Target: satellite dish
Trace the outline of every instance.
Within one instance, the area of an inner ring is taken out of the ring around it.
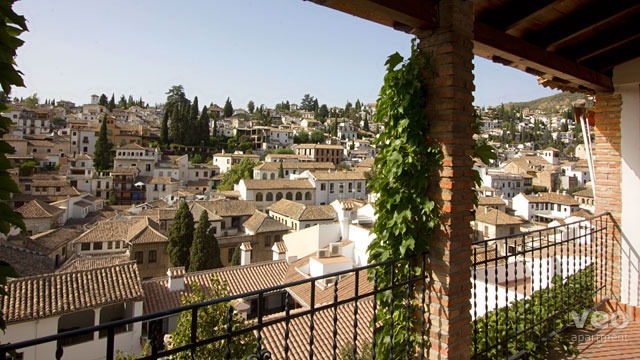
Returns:
[[[143,182],[138,182],[134,184],[136,187],[141,187],[145,185]]]

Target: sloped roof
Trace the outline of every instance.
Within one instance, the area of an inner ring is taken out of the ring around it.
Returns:
[[[141,283],[145,293],[144,308],[144,314],[156,312],[177,307],[182,305],[181,298],[192,293],[191,284],[195,282],[200,285],[205,294],[209,297],[211,275],[216,274],[222,282],[226,282],[232,295],[240,294],[279,285],[283,282],[288,266],[286,260],[279,260],[252,264],[244,266],[229,267],[184,274],[184,291],[169,291],[168,286],[168,276],[148,280]]]
[[[364,173],[359,171],[337,171],[335,172],[314,172],[313,175],[316,181],[331,180],[365,180],[366,178]]]
[[[488,205],[506,205],[506,204],[501,198],[494,196],[490,197],[478,197],[478,204],[479,206]]]
[[[269,210],[297,221],[329,220],[334,220],[334,215],[325,211],[325,206],[310,205],[306,205],[285,199],[281,199],[270,207]]]
[[[286,180],[282,179],[267,180],[250,179],[244,179],[243,181],[247,189],[252,190],[276,190],[299,189],[314,189],[314,187],[308,179]]]
[[[21,248],[5,242],[0,242],[0,260],[7,262],[14,268],[19,275],[24,276],[32,276],[52,272],[54,269],[54,264],[51,258],[40,252],[24,248]]]
[[[246,229],[255,234],[278,231],[286,231],[290,230],[287,226],[281,223],[262,212],[256,210],[253,216],[252,216],[242,224]]]
[[[580,204],[572,196],[567,194],[551,193],[548,192],[546,193],[543,192],[536,195],[523,195],[530,203],[553,203],[563,205],[572,206],[576,206]]]
[[[493,225],[515,225],[522,224],[526,222],[525,220],[519,217],[510,215],[502,211],[496,209],[484,207],[479,207],[476,213],[476,222],[480,222]]]
[[[0,299],[7,323],[12,323],[62,315],[68,313],[101,307],[126,301],[137,301],[144,298],[137,267],[134,263],[127,263],[96,269],[81,271],[57,273],[21,278],[8,281],[7,288],[9,295]]]
[[[25,204],[15,211],[22,214],[23,218],[27,219],[36,218],[44,218],[53,217],[62,214],[64,210],[54,206],[50,205],[39,199],[35,199]]]
[[[592,198],[594,197],[592,187],[587,187],[586,189],[576,192],[572,195],[575,197],[577,196],[581,197],[585,197]]]
[[[284,170],[290,170],[294,169],[305,170],[335,170],[335,164],[331,162],[266,162],[254,167],[254,170],[271,171],[278,171],[281,165]]]
[[[211,215],[216,215],[219,217],[246,216],[252,216],[256,209],[255,202],[243,200],[225,200],[205,201],[194,201],[191,209],[195,219],[200,213],[197,208],[201,208],[207,210],[210,214],[210,220],[212,220]]]
[[[56,272],[71,272],[85,270],[96,269],[126,263],[135,263],[135,260],[131,260],[128,254],[111,254],[107,255],[88,255],[78,256],[69,260],[56,270]]]
[[[32,236],[26,240],[25,245],[26,248],[46,254],[48,254],[71,241],[83,233],[85,231],[80,227],[66,226],[49,230]]]

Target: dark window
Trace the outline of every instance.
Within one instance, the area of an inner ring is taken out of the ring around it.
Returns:
[[[235,249],[233,248],[228,248],[228,262],[230,263],[232,262],[233,254]]]
[[[272,245],[271,238],[270,234],[265,236],[264,246],[268,248],[269,247]]]
[[[96,242],[94,243],[93,244],[93,250],[102,250],[103,248],[103,243],[101,242]]]
[[[81,246],[81,251],[89,251],[90,249],[90,243],[82,243]]]
[[[157,262],[157,251],[155,250],[150,250],[148,256],[148,261],[149,263],[153,263]]]
[[[143,255],[143,251],[136,251],[134,255],[136,263],[141,264],[142,264],[144,259]]]

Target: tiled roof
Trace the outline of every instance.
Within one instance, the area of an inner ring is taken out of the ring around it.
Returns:
[[[567,194],[551,193],[543,193],[545,192],[534,195],[524,195],[527,200],[531,203],[553,203],[563,205],[572,206],[576,206],[580,204],[571,196]]]
[[[96,269],[120,264],[131,263],[135,264],[135,260],[131,260],[128,254],[113,254],[109,255],[102,255],[96,256],[86,255],[73,258],[64,263],[56,272],[71,272],[85,270]]]
[[[298,169],[303,170],[335,170],[335,165],[331,162],[266,162],[254,167],[254,170],[271,171],[279,171],[281,163],[283,169],[286,170]]]
[[[584,197],[593,198],[593,191],[592,187],[587,187],[586,189],[576,192],[572,195],[575,197],[577,196],[581,197]]]
[[[48,273],[52,272],[54,269],[54,264],[51,258],[41,253],[23,248],[4,242],[0,242],[0,260],[7,262],[14,268],[19,275],[24,276],[30,276]]]
[[[324,220],[333,220],[334,218],[333,212],[329,213],[325,210],[325,206],[310,205],[306,205],[285,199],[281,199],[270,207],[269,210],[288,217],[294,220],[301,221]]]
[[[26,248],[46,254],[50,253],[81,235],[85,231],[80,227],[74,227],[67,226],[54,229],[32,236],[26,240],[25,245]]]
[[[506,204],[501,198],[494,196],[490,197],[478,197],[478,205],[482,206],[485,205],[506,205]]]
[[[135,143],[131,143],[127,144],[117,148],[117,150],[147,150],[147,148],[141,146]],[[135,127],[134,129],[136,129]]]
[[[275,243],[275,244],[277,248],[278,253],[280,254],[284,254],[287,252],[287,248],[285,243],[283,242],[285,241],[279,241]]]
[[[351,298],[355,295],[355,273],[350,273],[339,279],[338,286],[338,301]],[[310,283],[307,283],[290,287],[287,289],[291,294],[302,306],[307,307],[311,305],[311,287]],[[308,264],[310,256],[306,256],[295,262],[290,265],[285,278],[285,283],[295,282],[309,277],[304,275],[296,268],[298,268]],[[315,301],[316,305],[330,303],[334,301],[334,286],[321,287],[320,282],[316,282],[315,295]],[[359,279],[359,295],[373,291],[373,284],[368,279],[368,271],[361,271],[358,273]]]
[[[31,186],[34,187],[64,187],[69,185],[69,182],[65,179],[34,179],[32,182]]]
[[[174,184],[179,183],[179,181],[174,179],[169,176],[153,176],[149,182],[149,184]]]
[[[252,216],[256,209],[255,202],[242,200],[226,200],[209,201],[193,201],[192,211],[195,219],[196,213],[193,211],[198,207],[205,208],[210,214],[210,219],[212,221],[211,214],[214,214],[220,217],[243,216]],[[198,216],[200,213],[196,211]]]
[[[288,231],[289,229],[287,226],[277,221],[266,214],[257,210],[256,210],[253,216],[243,223],[244,227],[255,234],[268,232],[279,231]]]
[[[372,340],[372,329],[370,325],[373,314],[373,308],[371,300],[362,300],[358,302],[357,322],[358,326],[354,330],[354,303],[352,302],[336,307],[337,320],[336,324],[337,334],[336,340],[338,351],[348,346],[349,350],[353,345],[353,332],[357,331],[357,347],[361,350],[365,344],[370,344]],[[333,326],[334,308],[330,308],[314,313],[314,330],[313,334],[314,344],[314,357],[321,359],[331,359],[333,355]],[[289,350],[288,356],[292,359],[302,359],[307,358],[309,353],[310,319],[309,315],[295,317],[289,321],[289,338],[288,342]],[[286,322],[282,321],[274,325],[265,327],[262,333],[265,348],[269,349],[274,359],[285,359],[284,344]],[[280,314],[267,318],[270,320],[278,316],[285,316]],[[290,313],[295,314],[296,310]]]
[[[288,180],[281,179],[267,180],[249,179],[245,179],[241,181],[243,181],[247,189],[252,190],[275,190],[298,189],[314,189],[313,185],[308,179]]]
[[[44,218],[53,217],[62,214],[64,210],[54,206],[52,206],[38,199],[29,202],[25,204],[15,211],[22,214],[23,218],[29,219],[32,218]]]
[[[143,299],[143,293],[136,265],[132,263],[118,265],[83,271],[56,273],[10,280],[7,285],[9,295],[1,299],[2,307],[7,323],[11,323],[45,318],[88,309],[93,309],[107,305],[129,301],[135,301]]]
[[[235,295],[279,285],[283,282],[288,266],[286,261],[280,260],[252,264],[244,266],[229,267],[184,274],[184,291],[169,291],[168,286],[168,276],[145,281],[141,284],[145,292],[144,309],[144,314],[151,313],[181,306],[181,297],[191,294],[191,283],[198,283],[208,297],[209,292],[211,275],[216,274],[222,282],[226,282],[232,295]]]
[[[375,158],[368,158],[358,163],[357,167],[360,168],[372,168],[374,164]]]
[[[140,170],[136,167],[135,167],[118,166],[113,169],[112,174],[137,174],[139,171]]]
[[[300,144],[296,147],[299,149],[337,149],[344,150],[344,147],[341,145],[336,145],[316,144]]]
[[[497,225],[507,225],[522,224],[526,221],[519,217],[510,215],[502,211],[495,209],[484,207],[479,207],[476,213],[476,221],[488,224]]]
[[[365,180],[366,178],[364,172],[354,171],[337,171],[335,172],[313,172],[313,176],[317,181],[330,180]]]
[[[117,240],[126,241],[132,243],[147,243],[166,242],[167,238],[159,232],[158,225],[149,218],[150,217],[141,217],[119,220],[114,219],[100,222],[93,228],[87,231],[75,239],[74,243],[96,242],[97,241]]]

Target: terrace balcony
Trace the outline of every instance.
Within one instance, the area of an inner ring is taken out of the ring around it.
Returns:
[[[443,336],[432,332],[434,318],[428,311],[438,295],[426,286],[433,275],[429,269],[427,253],[412,259],[396,259],[221,298],[44,337],[0,346],[0,359],[5,359],[11,350],[24,351],[25,347],[55,345],[57,359],[64,359],[65,345],[79,338],[96,338],[96,332],[107,339],[94,345],[104,347],[105,359],[113,359],[119,342],[117,335],[123,328],[142,327],[143,339],[149,339],[151,349],[141,358],[150,359],[164,358],[183,352],[193,354],[201,347],[212,346],[224,350],[219,357],[226,359],[245,359],[360,358],[366,354],[376,359],[376,343],[386,336],[393,339],[395,333],[381,334],[378,319],[381,296],[402,296],[404,306],[392,309],[415,319],[411,325],[418,335],[416,340],[400,339],[400,344],[412,358],[429,358],[429,343],[434,336]],[[577,343],[581,358],[607,347],[600,342],[598,349],[588,343],[597,337],[578,320],[589,311],[604,309],[610,299],[607,290],[613,280],[607,277],[616,265],[612,260],[620,250],[618,228],[609,213],[582,221],[511,236],[474,242],[470,280],[473,285],[470,315],[472,330],[470,355],[473,359],[522,358],[544,349],[563,335]],[[190,342],[178,347],[171,347],[163,325],[183,312],[195,314],[213,306],[224,306],[230,316],[221,319],[213,336],[205,337],[198,333],[198,316],[191,316]],[[243,303],[254,303],[249,320],[239,327],[230,322]],[[248,335],[252,339],[251,348],[241,356],[231,350],[233,342]],[[394,268],[415,264],[421,270],[406,278],[394,276]],[[389,287],[378,287],[377,276],[383,273],[391,274],[392,281]],[[627,335],[640,325],[630,320],[628,327],[619,326],[613,329]],[[571,358],[551,345],[551,356],[556,359]],[[629,354],[640,354],[640,345],[626,343]],[[267,298],[282,298],[278,310]],[[398,322],[391,328],[408,327],[407,323]],[[621,319],[617,325],[632,319]],[[391,348],[399,342],[390,341]]]

